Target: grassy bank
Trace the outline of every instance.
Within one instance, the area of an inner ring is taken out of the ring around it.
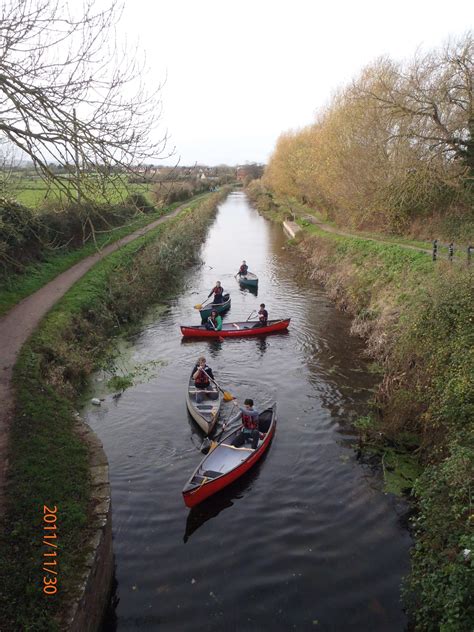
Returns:
[[[5,313],[21,300],[38,290],[47,283],[82,259],[113,243],[152,222],[176,208],[180,202],[176,202],[171,205],[159,208],[149,207],[146,213],[131,209],[123,215],[123,225],[119,225],[96,235],[95,243],[92,239],[81,245],[69,243],[63,247],[55,248],[44,247],[37,254],[37,259],[23,265],[20,270],[6,269],[0,276],[0,316]]]
[[[415,460],[413,494],[417,501],[417,511],[413,526],[416,543],[412,555],[412,571],[405,584],[405,602],[418,630],[468,631],[474,628],[474,518],[472,502],[474,475],[474,293],[474,272],[472,268],[439,260],[435,266],[426,254],[405,249],[400,246],[335,235],[308,225],[297,238],[295,248],[306,258],[310,275],[325,285],[329,294],[340,307],[353,315],[352,331],[366,338],[368,351],[384,369],[372,417],[359,422],[359,430],[367,442],[378,446],[381,456],[394,448]],[[265,195],[253,200],[267,216],[280,221],[284,213]]]
[[[214,216],[217,204],[227,192],[223,191],[188,207],[178,216],[101,261],[63,297],[24,347],[15,369],[17,405],[11,431],[10,466],[7,490],[7,509],[0,542],[0,630],[61,630],[60,615],[86,555],[84,547],[89,531],[89,492],[88,455],[74,431],[74,402],[87,384],[88,376],[107,351],[111,337],[138,322],[150,305],[166,297],[169,286],[176,292],[182,272],[197,260],[199,249]],[[58,507],[58,594],[50,597],[43,594],[43,504]]]

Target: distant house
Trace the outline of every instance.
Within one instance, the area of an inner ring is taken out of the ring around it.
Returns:
[[[255,163],[252,163],[244,165],[238,166],[236,170],[236,176],[239,181],[243,181],[246,179],[255,179],[259,178],[263,175],[264,165]]]

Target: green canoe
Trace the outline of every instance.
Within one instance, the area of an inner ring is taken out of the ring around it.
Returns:
[[[200,311],[201,318],[204,323],[210,315],[212,310],[216,310],[220,314],[225,312],[231,307],[231,301],[229,293],[223,295],[224,302],[220,303],[216,303],[205,305]]]
[[[258,285],[258,277],[253,273],[249,272],[248,271],[246,275],[237,275],[237,279],[241,285],[251,287],[257,287]]]

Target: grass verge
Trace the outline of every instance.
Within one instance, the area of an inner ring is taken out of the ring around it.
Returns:
[[[44,252],[42,261],[28,264],[21,274],[12,274],[0,281],[0,316],[8,311],[16,304],[42,287],[57,276],[88,256],[97,252],[97,247],[102,248],[114,242],[151,223],[175,209],[181,202],[177,202],[171,205],[159,209],[154,212],[139,216],[125,225],[97,235],[96,244],[91,241],[80,248],[74,249],[48,250]],[[203,196],[199,196],[195,199],[199,199]]]

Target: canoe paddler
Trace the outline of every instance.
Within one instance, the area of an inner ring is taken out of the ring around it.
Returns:
[[[213,370],[206,364],[206,357],[200,356],[192,372],[192,377],[196,390],[196,402],[199,403],[203,401],[206,396],[213,400],[218,398],[218,394],[217,390],[214,390],[210,380],[214,380]]]
[[[248,272],[248,265],[247,265],[245,260],[243,260],[238,272],[237,275],[242,276],[246,276]]]
[[[219,304],[224,302],[223,295],[224,291],[220,281],[216,281],[216,283],[212,290],[210,292],[208,296],[209,299],[214,293],[213,304]]]
[[[232,442],[233,447],[241,447],[247,442],[251,442],[252,449],[256,449],[257,447],[260,435],[258,428],[259,420],[259,413],[254,407],[254,403],[252,399],[249,398],[244,400],[244,406],[240,408],[240,415],[242,422],[241,432],[236,436]]]
[[[258,312],[258,322],[252,327],[255,328],[262,327],[266,327],[268,323],[268,312],[265,307],[265,303],[261,303],[263,304],[260,304],[260,309]]]
[[[209,316],[205,326],[207,330],[221,331],[222,329],[222,318],[214,308],[211,312],[210,316]]]

